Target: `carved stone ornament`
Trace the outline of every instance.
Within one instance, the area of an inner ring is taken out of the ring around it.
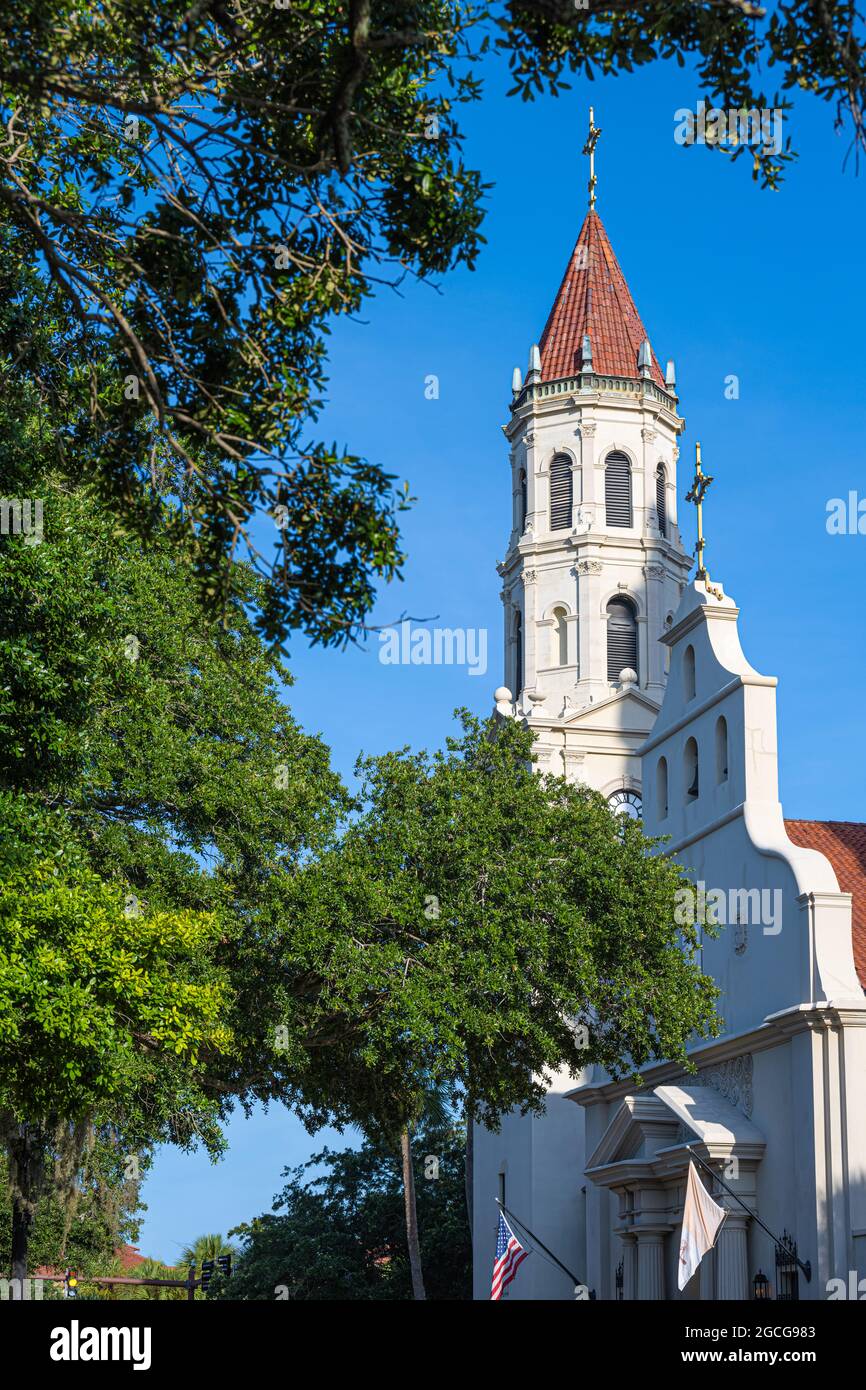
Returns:
[[[522,578],[525,585],[533,585],[537,582],[538,576],[538,572],[533,569],[524,570]]]
[[[641,436],[644,441],[650,443],[657,437],[657,431],[651,427],[642,427],[641,432]]]
[[[753,1108],[753,1059],[751,1054],[750,1053],[699,1069],[698,1078],[701,1084],[709,1085],[750,1119]]]
[[[594,438],[596,434],[597,424],[594,422],[581,422],[579,426],[581,437],[585,439],[590,439]]]
[[[652,564],[644,566],[644,574],[646,578],[660,579],[664,577],[665,571],[663,566],[658,564]]]
[[[582,575],[597,574],[601,574],[603,570],[602,562],[598,560],[580,560],[577,566],[578,573]]]

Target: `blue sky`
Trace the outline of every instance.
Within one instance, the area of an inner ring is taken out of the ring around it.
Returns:
[[[442,745],[458,704],[486,714],[502,677],[501,606],[495,564],[502,557],[510,523],[510,480],[504,437],[511,373],[540,334],[585,212],[587,170],[582,151],[590,100],[603,133],[597,155],[598,207],[660,361],[674,357],[686,433],[681,442],[680,499],[687,489],[696,438],[715,481],[706,508],[707,568],[738,602],[745,654],[760,671],[778,676],[781,789],[786,816],[822,819],[866,820],[860,737],[865,669],[861,614],[866,536],[830,536],[826,530],[827,502],[856,490],[865,499],[866,341],[862,264],[865,180],[842,168],[848,138],[834,134],[832,107],[810,100],[799,103],[785,125],[799,154],[779,192],[763,191],[751,180],[748,157],[736,161],[673,141],[676,109],[694,108],[702,93],[688,70],[665,64],[624,78],[576,83],[572,91],[528,105],[506,98],[506,73],[491,62],[483,102],[464,116],[468,160],[490,183],[484,249],[475,271],[457,270],[435,289],[414,285],[380,292],[359,321],[338,323],[331,338],[330,396],[318,433],[378,462],[410,485],[418,503],[405,519],[406,579],[381,592],[373,621],[389,623],[405,613],[445,626],[488,630],[488,672],[477,677],[454,667],[383,665],[375,637],[366,648],[338,652],[293,648],[290,703],[301,723],[331,745],[335,766],[349,779],[357,752]],[[309,1136],[288,1112],[275,1108],[229,1126],[230,1152],[220,1164],[162,1151],[143,1193],[149,1207],[140,1242],[143,1252],[171,1261],[197,1233],[226,1229],[269,1208],[283,1171],[339,1136]],[[739,377],[739,400],[725,399],[725,378]],[[680,505],[686,544],[693,545],[693,520]],[[439,377],[439,399],[425,398],[425,378]]]

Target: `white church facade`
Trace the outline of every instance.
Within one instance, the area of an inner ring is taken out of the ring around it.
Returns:
[[[640,1086],[595,1070],[552,1078],[544,1116],[507,1115],[498,1134],[475,1128],[473,1187],[474,1297],[489,1299],[498,1197],[601,1299],[850,1298],[866,1270],[866,824],[785,821],[779,799],[775,679],[752,668],[739,643],[736,605],[706,573],[701,550],[695,580],[677,526],[677,467],[682,431],[673,362],[661,371],[598,213],[591,205],[525,380],[515,372],[509,424],[513,518],[508,550],[500,567],[506,643],[505,684],[494,697],[500,715],[526,720],[535,733],[538,768],[598,789],[620,813],[641,815],[647,835],[665,837],[721,928],[702,943],[702,967],[719,985],[723,1033],[693,1047],[694,1074],[668,1062],[645,1067]],[[678,1254],[690,1150],[715,1168],[731,1191],[713,1191],[728,1212],[714,1248],[682,1292],[677,1287]],[[531,1300],[574,1298],[573,1281],[538,1254],[523,1262],[507,1296]]]

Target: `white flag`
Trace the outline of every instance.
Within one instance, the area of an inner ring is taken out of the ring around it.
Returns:
[[[690,1161],[689,1166],[680,1245],[678,1286],[681,1291],[696,1271],[702,1258],[714,1245],[717,1233],[727,1212],[713,1200],[701,1181],[694,1163]]]

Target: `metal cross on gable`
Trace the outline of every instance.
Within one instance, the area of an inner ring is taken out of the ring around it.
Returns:
[[[694,504],[696,508],[697,540],[694,552],[697,560],[697,579],[703,581],[708,591],[721,600],[724,596],[718,587],[712,585],[704,561],[704,551],[706,543],[703,531],[703,501],[713,480],[713,476],[704,474],[702,469],[701,446],[698,441],[695,446],[696,454],[696,470],[692,488],[686,496],[686,501]]]

